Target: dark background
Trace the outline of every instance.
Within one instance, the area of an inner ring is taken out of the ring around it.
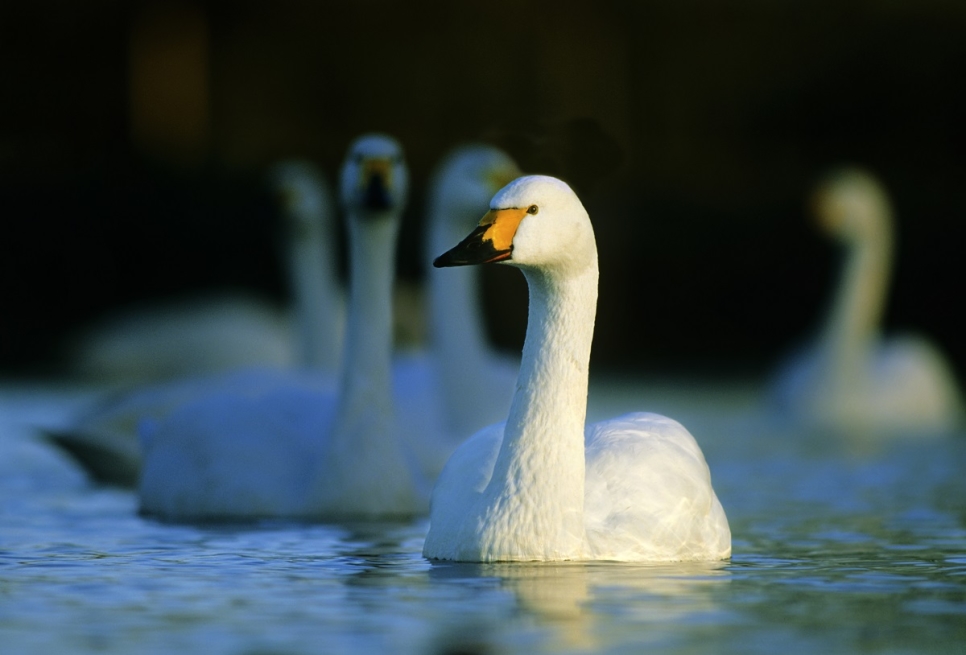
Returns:
[[[414,188],[398,262],[401,279],[418,283],[427,265],[419,247],[428,173],[450,147],[485,137],[507,148],[527,171],[559,175],[577,187],[594,219],[601,259],[601,289],[593,366],[637,372],[764,373],[789,346],[809,333],[827,304],[837,270],[837,251],[810,227],[806,197],[815,178],[831,165],[856,161],[877,173],[892,193],[899,223],[898,253],[885,329],[924,332],[948,352],[962,380],[966,370],[966,319],[961,309],[966,208],[966,3],[956,0],[843,1],[687,0],[676,2],[501,0],[473,3],[374,0],[336,3],[300,1],[141,2],[53,0],[2,4],[0,18],[0,373],[56,372],[64,336],[103,312],[132,301],[224,286],[248,289],[285,301],[274,234],[277,219],[261,187],[266,167],[283,157],[313,158],[333,178],[350,139],[373,129],[393,133],[406,147]],[[525,287],[516,271],[490,270],[486,286],[491,333],[502,346],[519,347],[526,317]]]

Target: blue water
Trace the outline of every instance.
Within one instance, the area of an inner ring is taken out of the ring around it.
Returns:
[[[170,525],[139,517],[133,493],[91,486],[72,464],[33,437],[29,424],[56,421],[84,399],[72,391],[7,386],[0,388],[0,652],[7,653],[448,653],[641,653],[966,653],[966,435],[925,438],[903,435],[888,439],[795,433],[758,416],[746,396],[720,394],[703,403],[699,395],[624,384],[592,388],[593,411],[603,415],[631,406],[659,410],[681,419],[702,443],[735,537],[733,559],[711,564],[653,565],[626,564],[492,565],[429,564],[420,555],[426,520],[403,524],[309,525],[281,521],[229,526]]]

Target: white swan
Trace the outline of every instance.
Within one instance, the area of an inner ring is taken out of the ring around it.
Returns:
[[[239,292],[211,292],[148,303],[136,303],[96,320],[71,340],[68,366],[72,374],[97,383],[135,384],[173,379],[185,375],[198,375],[257,365],[283,367],[290,363],[290,346],[289,329],[284,317],[273,307],[255,295]]]
[[[411,472],[397,437],[404,428],[395,422],[391,386],[392,287],[396,238],[408,187],[408,175],[399,144],[384,135],[367,135],[352,143],[342,170],[340,189],[348,224],[350,255],[350,297],[342,369],[337,393],[323,393],[294,382],[238,393],[218,393],[176,411],[164,422],[144,435],[144,463],[139,490],[142,512],[174,519],[235,518],[282,516],[313,518],[364,518],[411,514],[425,509],[426,499],[418,477]]]
[[[331,198],[331,193],[323,175],[314,164],[301,160],[289,160],[276,165],[270,175],[270,183],[280,197],[285,231],[284,243],[287,250],[283,257],[288,266],[289,286],[292,295],[291,304],[291,363],[308,369],[337,372],[341,353],[345,313],[343,291],[339,282],[336,267],[336,213]]]
[[[520,361],[497,352],[488,344],[480,300],[481,282],[478,268],[467,267],[454,271],[429,271],[430,338],[428,351],[397,356],[394,366],[394,377],[397,393],[410,399],[406,404],[425,414],[427,407],[436,407],[440,427],[412,433],[417,439],[407,445],[417,458],[428,479],[436,479],[451,454],[461,441],[481,428],[505,417],[512,396]],[[475,225],[494,193],[520,174],[514,161],[499,149],[484,145],[467,145],[455,149],[444,158],[432,175],[428,212],[428,229],[425,241],[426,253],[438,253],[459,240]]]
[[[333,244],[335,216],[327,183],[317,169],[308,162],[293,160],[276,165],[269,181],[281,200],[286,251],[283,257],[287,264],[294,311],[288,315],[255,296],[239,292],[210,293],[133,306],[95,322],[73,341],[70,366],[75,373],[98,382],[142,383],[201,375],[254,366],[285,367],[298,364],[334,371],[337,367],[342,323],[341,292],[336,281]]]
[[[553,177],[531,176],[518,179],[497,193],[478,228],[456,247],[436,259],[436,267],[501,261],[521,268],[530,289],[530,312],[517,387],[506,422],[483,429],[458,448],[446,466],[433,491],[429,532],[422,552],[426,558],[467,561],[582,560],[711,560],[727,558],[731,551],[730,528],[711,485],[709,469],[694,438],[677,422],[655,414],[635,413],[585,426],[589,360],[596,311],[598,267],[593,227],[580,201],[567,185]]]
[[[868,173],[855,167],[833,171],[818,187],[813,198],[813,207],[821,227],[849,248],[842,280],[822,331],[813,345],[796,355],[780,369],[772,389],[771,401],[780,412],[810,424],[841,429],[885,431],[908,430],[940,431],[950,429],[962,419],[962,401],[952,373],[939,352],[923,338],[910,337],[880,339],[879,328],[886,297],[892,255],[893,221],[889,200],[882,186]]]
[[[238,391],[248,388],[260,388],[286,376],[285,369],[295,365],[310,371],[300,377],[318,389],[333,388],[341,350],[344,303],[335,268],[335,212],[328,184],[314,165],[297,159],[277,164],[267,177],[280,203],[292,301],[291,316],[283,317],[264,307],[254,315],[264,317],[266,325],[246,320],[239,304],[226,297],[213,304],[198,303],[195,311],[177,311],[172,323],[156,322],[158,312],[142,315],[136,324],[154,326],[147,333],[156,335],[151,345],[145,345],[142,331],[124,332],[118,352],[130,350],[136,354],[119,358],[126,365],[138,366],[147,361],[174,359],[166,373],[186,373],[178,378],[111,394],[92,403],[69,425],[41,430],[46,437],[80,463],[97,481],[124,486],[136,486],[141,464],[141,452],[137,437],[138,426],[144,421],[159,421],[179,407],[213,390]],[[218,352],[214,358],[199,362],[199,352]],[[189,366],[183,359],[193,361],[198,368],[194,375],[186,375]],[[256,367],[222,372],[217,370],[244,364]],[[262,341],[277,357],[263,358]],[[224,321],[211,321],[212,314],[221,314]],[[257,345],[249,349],[248,340]]]

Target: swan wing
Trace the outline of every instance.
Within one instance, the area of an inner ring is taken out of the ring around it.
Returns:
[[[431,527],[424,545],[424,556],[433,559],[458,559],[462,544],[467,540],[460,535],[465,529],[473,530],[477,526],[467,526],[465,519],[469,516],[490,480],[503,438],[505,423],[497,423],[481,430],[462,443],[454,452],[445,465],[434,487],[431,499]]]
[[[679,422],[653,413],[632,413],[587,426],[586,433],[585,521],[588,547],[594,559],[667,561],[721,559],[731,555],[730,529],[723,510],[711,486],[710,472],[700,448],[690,433]]]

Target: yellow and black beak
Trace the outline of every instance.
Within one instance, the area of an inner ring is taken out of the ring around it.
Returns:
[[[513,248],[512,242],[518,227],[527,213],[527,208],[509,208],[488,211],[474,231],[456,246],[434,260],[433,264],[436,268],[491,263],[510,259]]]

